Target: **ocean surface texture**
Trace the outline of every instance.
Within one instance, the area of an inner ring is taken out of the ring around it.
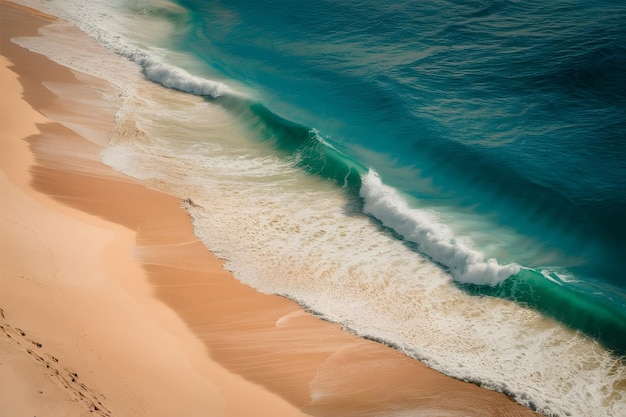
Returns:
[[[83,49],[60,47],[71,40],[55,24],[44,30],[44,39],[14,39],[19,44],[111,82],[119,91],[110,98],[119,107],[116,130],[102,158],[113,167],[187,201],[197,234],[240,280],[264,292],[282,294],[364,336],[383,341],[443,372],[510,395],[515,400],[549,416],[626,416],[626,237],[626,2],[613,0],[493,1],[428,0],[424,1],[166,0],[57,1],[29,3],[69,20],[128,61],[128,67],[111,66]]]

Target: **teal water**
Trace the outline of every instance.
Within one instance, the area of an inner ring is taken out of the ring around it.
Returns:
[[[141,143],[126,139],[113,143],[104,160],[117,168],[182,197],[192,197],[197,206],[189,208],[197,231],[209,248],[224,257],[237,278],[261,290],[286,295],[365,336],[380,339],[453,376],[510,394],[514,399],[548,415],[620,415],[626,408],[624,356],[626,352],[626,280],[620,262],[626,251],[626,82],[626,6],[620,2],[567,1],[543,2],[487,1],[306,2],[290,1],[121,1],[85,5],[67,0],[52,9],[137,66],[142,77],[168,89],[133,91],[132,82],[122,88],[128,103],[119,116],[144,132]],[[113,69],[107,73],[113,80],[124,78]],[[183,100],[171,90],[191,93]]]
[[[535,271],[516,275],[498,289],[472,289],[477,292],[507,297],[530,305],[600,339],[607,347],[626,352],[626,302],[622,294],[626,284],[620,257],[626,253],[626,140],[626,82],[626,30],[623,25],[626,8],[621,2],[453,2],[292,2],[228,2],[179,1],[186,9],[184,16],[166,16],[183,25],[172,46],[191,52],[206,64],[205,73],[234,79],[258,91],[259,101],[249,105],[251,114],[267,126],[276,148],[301,155],[300,165],[306,170],[358,188],[365,167],[376,170],[387,184],[416,199],[429,202],[454,216],[469,212],[480,218],[477,233],[487,234],[488,244],[499,245],[498,261],[518,264]],[[421,236],[413,240],[417,249],[454,271],[464,269],[435,248],[420,250],[427,244]],[[499,244],[498,228],[510,229],[520,237],[509,244]],[[494,278],[468,277],[459,280],[474,283],[503,283],[511,274]],[[557,283],[545,278],[541,273],[575,277]],[[310,136],[313,128],[332,148]],[[405,238],[407,231],[390,226]],[[404,167],[418,172],[408,177]],[[378,219],[386,213],[371,212]]]

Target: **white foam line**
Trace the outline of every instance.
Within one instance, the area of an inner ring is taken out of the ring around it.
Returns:
[[[385,225],[400,234],[404,239],[418,244],[419,251],[448,268],[455,279],[460,282],[494,286],[519,272],[521,266],[514,264],[500,265],[496,259],[486,259],[482,253],[472,248],[466,241],[456,238],[448,227],[438,221],[434,215],[424,210],[410,208],[404,200],[395,189],[384,184],[378,174],[371,170],[362,177],[363,184],[360,193],[365,202],[364,212],[375,217]]]

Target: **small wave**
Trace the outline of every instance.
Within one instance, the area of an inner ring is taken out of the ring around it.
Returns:
[[[494,259],[486,259],[482,253],[474,249],[467,243],[456,239],[450,229],[441,223],[430,212],[410,208],[394,188],[384,185],[378,174],[371,169],[363,176],[360,194],[364,201],[364,212],[374,217],[399,234],[406,240],[417,244],[420,252],[448,268],[456,282],[495,286],[520,271],[520,266],[514,263],[501,265]]]
[[[145,76],[150,80],[169,88],[201,96],[216,98],[222,95],[230,89],[225,84],[195,76],[190,74],[181,68],[170,65],[151,57],[147,56],[137,62],[142,66]]]
[[[72,22],[79,28],[109,50],[140,66],[146,78],[163,86],[180,91],[204,97],[217,98],[227,93],[238,94],[224,83],[196,76],[177,66],[164,62],[155,50],[150,51],[139,48],[118,34],[116,30],[107,29],[107,24],[101,20],[106,19],[110,12],[104,9],[98,14],[81,6],[70,8],[74,11],[69,13],[64,9],[58,10],[45,8],[45,10]]]
[[[237,93],[224,83],[193,75],[182,68],[167,63],[160,59],[157,54],[147,52],[133,47],[120,40],[114,43],[100,40],[110,49],[119,55],[124,57],[140,66],[143,73],[147,79],[168,88],[191,94],[215,99],[228,93],[233,94]]]

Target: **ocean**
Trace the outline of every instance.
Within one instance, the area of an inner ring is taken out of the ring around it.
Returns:
[[[27,4],[68,20],[127,61],[125,65],[109,63],[64,33],[62,23],[43,29],[44,38],[14,39],[16,43],[112,83],[116,92],[104,94],[117,106],[116,125],[102,159],[114,168],[184,200],[198,235],[239,280],[261,291],[291,297],[311,311],[362,336],[384,342],[446,374],[510,395],[514,400],[549,416],[626,416],[626,279],[621,262],[626,246],[626,3],[611,0],[499,1],[278,1],[126,0],[82,2],[22,0]]]

